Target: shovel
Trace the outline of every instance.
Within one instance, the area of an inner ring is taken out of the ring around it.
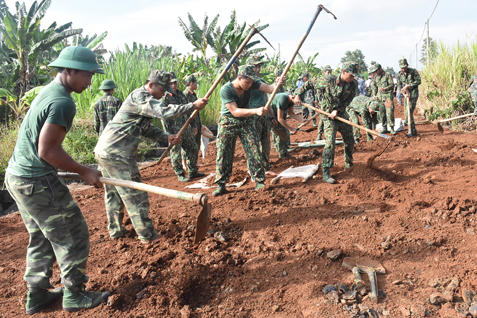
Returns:
[[[367,165],[370,169],[371,168],[373,164],[375,158],[379,156],[386,150],[390,143],[392,139],[391,137],[381,133],[379,133],[373,130],[371,130],[360,125],[358,125],[350,121],[337,116],[336,115],[335,119],[345,123],[362,130],[366,131],[366,132],[388,140],[388,142],[385,147],[380,150],[377,151],[370,156],[367,160]],[[312,106],[305,103],[302,103],[302,105],[310,109],[312,109],[319,113],[320,113],[329,117],[331,115],[330,114],[322,110]]]
[[[159,187],[147,184],[127,180],[123,180],[104,177],[99,177],[100,181],[106,184],[123,187],[149,192],[166,196],[167,197],[174,198],[187,201],[191,201],[202,206],[202,210],[197,217],[195,239],[193,244],[198,244],[205,236],[209,227],[211,216],[211,205],[208,201],[208,197],[202,193],[196,193],[196,194],[173,190]],[[58,173],[58,176],[65,178],[82,180],[82,178],[79,174],[73,173],[68,173]]]
[[[403,93],[403,94],[406,99],[407,110],[408,116],[408,135],[410,136],[412,134],[411,125],[411,117],[410,102],[410,98],[409,93]]]
[[[385,274],[386,272],[384,267],[378,262],[368,257],[363,257],[358,259],[350,257],[348,257],[343,260],[343,266],[349,268],[352,266],[353,275],[355,276],[355,283],[357,279],[355,272],[359,275],[359,272],[367,274],[370,282],[371,290],[369,297],[370,297],[370,300],[377,303],[378,301],[378,293],[377,274]]]
[[[463,118],[470,117],[476,115],[473,113],[469,114],[467,114],[451,118],[443,120],[438,121],[437,123],[437,127],[440,133],[443,133],[444,131],[442,125],[441,127],[441,123],[447,122]]]

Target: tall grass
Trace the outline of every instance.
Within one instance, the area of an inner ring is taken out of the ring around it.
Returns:
[[[418,108],[432,120],[439,118],[449,118],[473,111],[473,104],[471,100],[470,95],[467,91],[471,82],[471,77],[477,74],[477,43],[463,44],[458,42],[453,46],[448,46],[441,42],[438,42],[438,53],[427,66],[422,69],[421,74],[422,83],[420,87],[420,96]]]
[[[15,121],[8,126],[4,126],[0,127],[0,145],[1,149],[0,154],[0,185],[3,184],[4,177],[5,175],[5,171],[8,165],[8,162],[12,156],[18,135],[20,124]]]

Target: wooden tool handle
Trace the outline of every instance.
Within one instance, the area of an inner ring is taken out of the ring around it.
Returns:
[[[190,193],[168,189],[155,186],[143,183],[136,182],[127,180],[116,179],[104,177],[100,177],[100,181],[106,184],[134,189],[153,193],[163,195],[169,197],[187,201],[192,201],[197,204],[204,205],[207,203],[208,199],[206,195],[202,193]],[[66,173],[58,173],[58,175],[64,178],[75,179],[83,180],[79,174],[73,173]]]
[[[377,132],[356,124],[350,121],[340,117],[336,116],[335,119],[365,131],[371,134],[387,139],[391,139],[391,137],[384,134],[380,133]],[[330,113],[326,112],[322,110],[312,106],[305,103],[301,104],[306,107],[324,115],[330,116]]]
[[[355,283],[358,288],[362,287],[364,286],[364,282],[360,274],[360,271],[358,267],[354,267],[353,266],[352,271],[354,278]]]
[[[437,121],[440,123],[451,121],[463,118],[470,117],[476,115],[473,113],[469,113],[471,114],[467,114],[451,118],[442,120]]]
[[[281,77],[285,77],[291,66],[297,54],[310,32],[317,18],[320,13],[324,8],[322,5],[319,5],[317,10],[307,30],[302,38],[299,43],[298,46],[289,61],[287,65],[283,71]],[[280,86],[276,85],[274,89],[265,106],[266,109],[268,110],[275,96],[278,91]],[[329,13],[331,13],[326,9],[324,10]]]
[[[297,128],[298,129],[299,129],[304,126],[306,125],[320,114],[315,114],[315,115],[309,118],[308,122],[300,124]]]

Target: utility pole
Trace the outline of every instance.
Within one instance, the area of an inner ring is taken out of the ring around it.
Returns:
[[[427,21],[427,61],[426,65],[429,65],[429,54],[430,46],[429,29],[429,18]]]
[[[417,42],[416,45],[416,70],[418,65],[417,62],[417,57],[418,59],[417,50]]]

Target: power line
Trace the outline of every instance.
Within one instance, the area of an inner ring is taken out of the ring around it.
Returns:
[[[343,41],[327,42],[306,43],[303,44],[303,46],[309,45],[326,44],[336,44],[352,42],[359,41],[365,41],[378,39],[383,38],[393,37],[407,35],[414,34],[418,32],[408,32],[410,33],[396,34],[387,36],[383,36],[370,38],[366,38],[350,40]],[[297,46],[294,44],[281,44],[281,46]]]
[[[430,20],[431,19],[436,9],[439,2],[439,0],[437,0],[437,2],[432,13],[431,12],[431,16],[427,19]]]

